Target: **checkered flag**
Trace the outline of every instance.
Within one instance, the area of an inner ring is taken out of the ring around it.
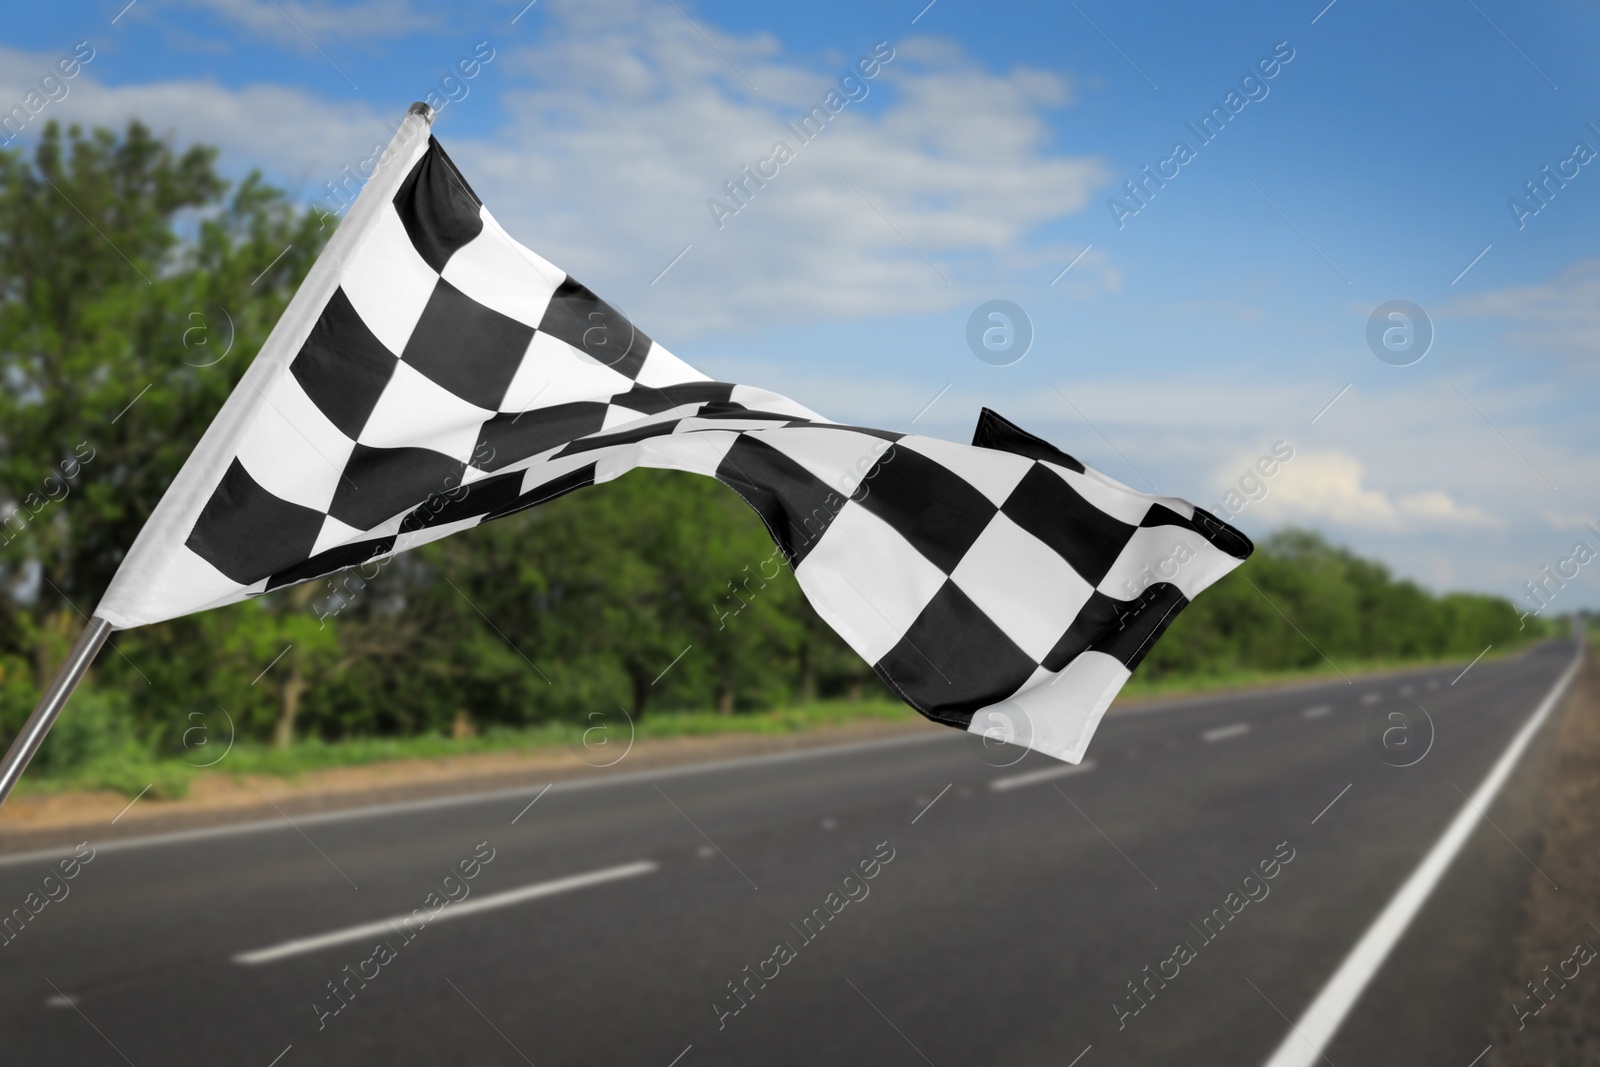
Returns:
[[[1138,494],[984,409],[972,445],[838,424],[767,390],[711,381],[661,347],[585,287],[511,238],[490,215],[414,110],[355,205],[134,544],[96,612],[117,628],[132,627],[218,606],[405,550],[645,466],[696,472],[726,483],[760,515],[816,610],[898,695],[929,718],[1078,762],[1104,710],[1156,638],[1191,598],[1247,557],[1252,544],[1238,531],[1182,500]]]

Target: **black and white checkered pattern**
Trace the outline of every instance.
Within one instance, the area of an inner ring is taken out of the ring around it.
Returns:
[[[1184,501],[1137,494],[985,410],[972,445],[835,424],[776,393],[710,381],[659,346],[586,288],[508,237],[433,139],[420,137],[391,167],[392,196],[351,218],[325,254],[333,269],[307,281],[294,350],[259,358],[190,462],[154,517],[98,610],[118,627],[146,623],[233,601],[384,556],[646,466],[698,472],[729,484],[760,514],[815,608],[905,701],[936,721],[990,733],[1076,762],[1107,705],[1154,640],[1196,593],[1243,560],[1252,548],[1244,535]]]

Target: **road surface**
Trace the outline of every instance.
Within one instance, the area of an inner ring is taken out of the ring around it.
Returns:
[[[0,1062],[10,1065],[608,1065],[817,1064],[1056,1065],[1265,1063],[1445,832],[1573,662],[1574,645],[1553,642],[1512,660],[1406,674],[1162,705],[1108,716],[1078,770],[937,728],[903,739],[505,792],[144,840],[102,842],[72,880],[46,882],[58,854],[0,857],[0,910],[57,894],[0,946]],[[1528,746],[1458,852],[1368,981],[1361,981],[1318,1063],[1466,1065],[1487,1046],[1486,1019],[1509,1010],[1500,998],[1536,840],[1540,771],[1555,733],[1553,716]]]

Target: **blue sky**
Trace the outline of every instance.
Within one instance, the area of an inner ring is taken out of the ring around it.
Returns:
[[[493,54],[442,112],[434,129],[496,215],[517,236],[629,312],[648,333],[709,374],[780,390],[833,417],[965,439],[980,405],[991,406],[1117,478],[1212,505],[1278,440],[1296,453],[1233,520],[1255,536],[1288,524],[1314,527],[1430,586],[1521,595],[1521,585],[1598,528],[1600,349],[1599,159],[1535,204],[1523,187],[1571,157],[1579,140],[1600,153],[1600,9],[1571,1],[1530,9],[1498,0],[1416,4],[1185,4],[885,2],[766,5],[698,0],[577,0],[448,5],[409,0],[136,0],[13,11],[0,52],[0,108],[18,103],[48,65],[86,39],[96,56],[17,141],[26,147],[45,118],[117,125],[133,115],[174,138],[219,144],[231,173],[258,167],[309,206],[342,166],[364,159],[392,121],[474,51]],[[1016,302],[1035,328],[1031,351],[1011,367],[981,363],[966,345],[967,316],[990,298]],[[1381,363],[1366,346],[1367,317],[1396,298],[1420,304],[1435,326],[1432,350],[1410,367]],[[785,129],[882,41],[895,55],[814,142],[802,145]],[[706,202],[784,138],[795,157],[719,228]],[[1276,49],[1282,62],[1208,144],[1189,130]],[[1121,185],[1170,156],[1181,139],[1195,154],[1141,207]],[[1553,608],[1600,607],[1599,561],[1561,590]],[[1509,200],[1541,208],[1518,224]],[[1139,210],[1116,223],[1110,200]]]

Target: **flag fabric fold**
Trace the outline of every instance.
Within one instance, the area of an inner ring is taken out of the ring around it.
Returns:
[[[504,232],[414,112],[236,389],[135,542],[96,613],[121,629],[222,605],[399,552],[645,466],[712,476],[735,490],[760,516],[814,608],[899,696],[929,718],[1077,763],[1106,708],[1155,640],[1193,597],[1249,556],[1245,535],[1185,501],[1135,492],[985,409],[971,444],[834,423],[788,398],[754,387],[712,381],[664,349],[603,300]]]

